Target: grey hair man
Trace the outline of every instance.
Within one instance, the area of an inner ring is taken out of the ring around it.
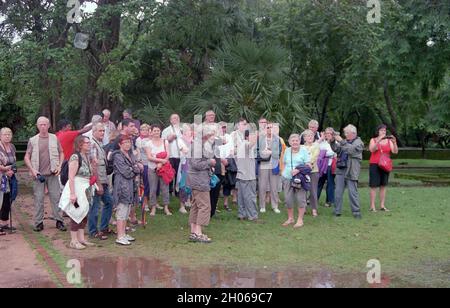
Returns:
[[[336,134],[335,138],[337,142],[332,145],[332,150],[338,154],[338,160],[336,172],[336,200],[334,215],[337,217],[341,216],[343,201],[343,195],[346,187],[347,187],[350,201],[351,209],[354,217],[359,219],[361,218],[361,214],[358,189],[358,182],[360,174],[362,157],[363,157],[364,143],[357,135],[357,128],[351,124],[344,128],[345,140],[340,136]]]

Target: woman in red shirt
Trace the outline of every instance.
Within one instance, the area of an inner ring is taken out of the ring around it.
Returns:
[[[377,127],[377,136],[371,139],[369,147],[371,154],[370,161],[369,184],[371,189],[370,194],[370,211],[376,212],[375,203],[377,188],[380,188],[380,206],[382,211],[390,211],[385,207],[386,187],[388,183],[389,173],[381,169],[378,165],[382,152],[389,155],[392,153],[397,154],[398,152],[398,146],[395,137],[386,135],[387,132],[386,125],[383,124]]]

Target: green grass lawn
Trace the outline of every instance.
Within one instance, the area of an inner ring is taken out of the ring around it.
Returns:
[[[388,213],[381,212],[369,213],[369,188],[361,188],[360,192],[363,220],[355,220],[351,215],[347,197],[346,196],[343,216],[339,218],[332,217],[332,209],[321,207],[318,218],[306,215],[304,228],[296,230],[280,226],[288,218],[284,206],[280,206],[282,213],[278,215],[270,211],[259,216],[266,223],[260,224],[238,221],[235,207],[232,212],[220,211],[205,231],[214,241],[208,245],[188,242],[189,229],[187,215],[178,214],[176,200],[170,205],[174,215],[167,218],[160,210],[154,218],[147,218],[148,224],[145,230],[140,226],[134,234],[138,241],[130,247],[117,247],[113,238],[99,243],[100,247],[92,249],[94,255],[142,257],[151,257],[167,261],[170,265],[194,267],[221,265],[246,268],[266,268],[270,270],[284,269],[288,267],[294,268],[298,271],[314,271],[326,269],[339,273],[349,273],[363,275],[369,270],[365,267],[369,259],[380,259],[383,274],[396,279],[390,286],[419,286],[450,287],[450,187],[431,187],[419,186],[421,181],[391,178],[402,186],[389,188],[386,206],[392,210]],[[418,161],[408,160],[408,165],[414,167],[426,166],[435,168],[450,167],[450,161]],[[49,246],[50,251],[61,266],[70,256],[58,256],[58,251]],[[362,169],[361,182],[368,182],[368,169]],[[56,237],[69,241],[69,235],[58,233]],[[224,209],[220,200],[219,209]],[[90,251],[86,251],[88,259]]]
[[[284,207],[281,215],[277,215],[270,211],[260,216],[266,223],[258,224],[237,221],[235,210],[230,213],[223,211],[213,218],[206,232],[213,239],[213,243],[208,245],[187,242],[188,233],[187,218],[177,212],[171,217],[166,217],[161,212],[154,218],[150,219],[146,229],[140,228],[133,234],[138,240],[132,247],[117,247],[111,239],[102,244],[107,253],[112,255],[145,256],[163,259],[174,265],[185,266],[224,265],[250,267],[266,267],[272,269],[294,266],[298,269],[312,271],[326,268],[336,272],[349,273],[367,273],[366,264],[369,259],[377,259],[381,262],[383,274],[396,277],[400,286],[450,286],[450,216],[449,212],[450,200],[450,190],[446,188],[393,188],[389,190],[387,206],[393,211],[386,213],[369,213],[368,189],[360,189],[363,211],[363,220],[355,220],[351,215],[347,199],[343,218],[333,218],[331,209],[321,208],[319,218],[306,217],[304,229],[283,228],[281,224],[286,218]],[[172,203],[172,210],[177,206]]]

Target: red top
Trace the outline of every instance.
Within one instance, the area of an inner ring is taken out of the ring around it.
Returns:
[[[76,137],[80,135],[80,131],[76,131],[70,130],[72,131],[60,131],[56,133],[56,135],[60,143],[64,153],[65,160],[69,160],[74,151],[74,142],[76,138]]]
[[[371,153],[370,162],[370,164],[378,164],[381,155],[380,146],[383,152],[383,153],[388,154],[390,157],[391,151],[391,145],[390,147],[391,142],[389,140],[385,143],[383,142],[378,145],[378,150],[374,152]]]

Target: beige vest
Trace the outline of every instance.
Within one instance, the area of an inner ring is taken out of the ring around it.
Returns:
[[[52,172],[56,171],[60,165],[60,155],[58,145],[58,141],[56,135],[52,134],[49,134],[49,148],[51,167]],[[39,163],[39,134],[30,139],[31,145],[32,145],[31,162],[33,169],[38,170],[40,166]]]

